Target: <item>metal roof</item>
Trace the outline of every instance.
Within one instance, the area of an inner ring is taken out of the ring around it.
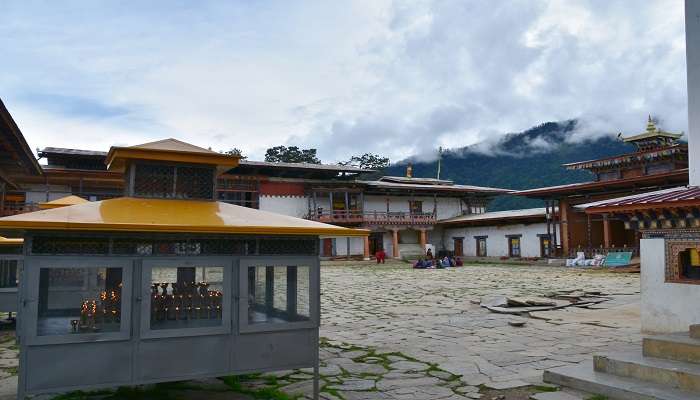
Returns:
[[[207,201],[148,199],[123,197],[112,199],[38,211],[0,218],[0,228],[5,229],[39,230],[114,231],[143,232],[216,233],[281,235],[367,236],[368,230],[351,229],[220,202]]]
[[[442,184],[418,184],[400,183],[377,180],[378,181],[357,181],[357,183],[367,185],[365,186],[387,189],[422,190],[436,191],[469,192],[480,192],[498,194],[509,194],[513,192],[513,190],[507,189],[454,184],[450,185]]]
[[[39,208],[44,209],[48,209],[68,206],[72,205],[81,204],[89,201],[78,196],[73,195],[69,195],[64,197],[47,202],[39,203]]]
[[[680,179],[685,178],[686,183],[688,176],[688,168],[683,168],[664,173],[628,178],[600,181],[592,181],[529,189],[521,190],[513,192],[510,194],[537,198],[544,195],[559,194],[563,195],[568,194],[579,194],[580,190],[595,189],[603,191],[611,188],[629,186],[639,187],[639,185],[650,184],[658,180],[667,181],[670,179]]]
[[[418,184],[423,184],[446,185],[452,185],[455,183],[450,180],[443,180],[432,178],[402,177],[404,176],[382,176],[378,181],[393,182],[401,183]]]
[[[259,167],[281,168],[294,169],[299,169],[342,172],[363,173],[375,172],[375,170],[343,165],[333,164],[294,163],[278,162],[254,161],[242,159],[239,164],[240,166]]]
[[[517,223],[523,220],[539,219],[546,220],[546,208],[542,208],[536,208],[488,212],[480,214],[473,214],[455,217],[438,221],[440,224],[457,225],[463,224],[466,225],[471,225],[503,222],[508,223],[510,222]]]
[[[596,202],[579,205],[577,208],[583,209],[588,213],[597,213],[617,211],[630,211],[646,209],[700,206],[700,187],[692,186],[682,186],[673,188],[629,196],[622,197]]]
[[[53,147],[46,147],[42,150],[38,152],[40,156],[44,156],[44,153],[51,154],[70,156],[81,156],[102,157],[106,157],[107,152],[99,151],[88,150],[76,149],[65,148]]]

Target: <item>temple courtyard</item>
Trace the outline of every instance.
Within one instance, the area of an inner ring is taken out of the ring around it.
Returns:
[[[323,399],[362,399],[527,399],[533,396],[543,399],[587,399],[585,394],[565,393],[542,383],[542,371],[548,368],[590,360],[592,354],[609,350],[636,349],[640,343],[639,310],[639,275],[558,267],[499,265],[472,265],[448,270],[414,270],[404,263],[390,263],[380,266],[364,262],[328,262],[322,266],[321,385]],[[312,385],[310,369],[257,375],[157,385],[143,388],[62,395],[61,399],[171,398],[176,399],[284,399],[310,396]],[[496,313],[479,306],[481,298],[502,295],[511,298],[544,297],[555,292],[590,293],[608,300],[598,304],[520,315]],[[16,387],[16,346],[6,337],[0,343],[1,399],[10,399]]]

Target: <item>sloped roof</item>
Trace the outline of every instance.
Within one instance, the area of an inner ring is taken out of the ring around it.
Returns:
[[[499,225],[515,223],[520,223],[526,220],[540,220],[545,221],[546,217],[546,208],[536,208],[488,212],[480,214],[473,214],[455,217],[438,221],[438,223],[448,225]]]
[[[65,156],[76,156],[101,157],[106,157],[107,152],[90,150],[77,149],[54,147],[46,147],[39,152],[39,156],[45,156],[49,154],[53,154]]]
[[[656,125],[651,116],[649,116],[646,131],[640,134],[622,138],[624,142],[633,142],[640,141],[657,137],[662,137],[669,138],[675,140],[680,139],[684,133],[676,134],[660,130]]]
[[[175,139],[170,138],[165,140],[156,141],[128,147],[119,147],[115,146],[111,147],[107,155],[106,160],[108,170],[113,171],[124,171],[126,167],[126,160],[136,159],[179,162],[193,164],[200,164],[215,165],[219,167],[221,172],[237,166],[239,162],[240,157],[216,152]]]
[[[369,187],[374,187],[384,189],[397,189],[421,191],[422,190],[427,191],[446,192],[480,193],[478,192],[493,194],[508,194],[513,192],[512,190],[498,188],[453,184],[452,185],[440,184],[401,183],[378,180],[376,181],[357,181],[358,183],[363,184]]]
[[[128,148],[137,149],[142,149],[155,150],[181,152],[213,154],[219,155],[220,153],[194,145],[172,138],[160,140],[146,143],[132,146]]]
[[[158,232],[250,234],[280,235],[368,236],[368,231],[341,227],[220,202],[180,200],[148,199],[125,197],[44,210],[0,218],[0,229],[46,230]]]
[[[436,185],[452,185],[455,183],[450,180],[443,180],[432,178],[402,177],[404,176],[384,176],[380,178],[379,177],[379,181],[387,182],[391,182],[413,184]]]
[[[376,170],[369,169],[365,169],[352,166],[333,164],[325,164],[299,163],[276,162],[256,161],[242,159],[239,163],[240,166],[257,167],[283,168],[290,169],[298,169],[319,170],[328,171],[347,172],[358,173],[373,172]]]
[[[606,200],[579,205],[577,208],[582,209],[591,214],[620,211],[632,211],[650,209],[685,207],[696,207],[700,206],[700,187],[690,186],[682,186],[672,188]]]
[[[78,196],[72,195],[64,197],[47,202],[39,203],[39,208],[43,209],[47,209],[56,208],[85,203],[89,201],[85,199]]]

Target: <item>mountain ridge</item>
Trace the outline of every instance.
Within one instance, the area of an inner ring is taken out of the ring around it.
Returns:
[[[451,180],[459,184],[494,187],[519,190],[582,182],[593,180],[592,174],[584,170],[570,171],[565,169],[562,164],[614,156],[634,151],[634,147],[611,136],[605,136],[594,139],[572,142],[571,137],[579,123],[575,120],[557,122],[547,122],[519,133],[509,133],[494,143],[483,143],[444,151],[442,155],[441,172],[440,178]],[[390,166],[385,172],[389,175],[404,175],[406,166],[409,162],[413,164],[413,177],[436,177],[437,169],[437,160],[424,162],[407,159]],[[509,196],[499,196],[488,205],[488,211],[495,211],[544,206],[542,201]]]

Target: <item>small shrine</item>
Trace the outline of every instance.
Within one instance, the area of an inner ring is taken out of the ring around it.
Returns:
[[[318,367],[318,331],[320,315],[319,236],[367,236],[367,231],[339,227],[215,201],[214,185],[219,174],[237,166],[239,157],[221,154],[172,139],[130,147],[112,147],[107,158],[108,170],[124,172],[124,197],[94,202],[74,201],[74,205],[52,205],[43,210],[0,219],[0,229],[19,231],[24,235],[23,271],[18,290],[21,320],[17,332],[20,341],[19,396],[150,383],[283,369]]]
[[[676,134],[660,130],[656,125],[653,119],[649,115],[647,123],[646,131],[640,134],[621,138],[626,143],[631,143],[635,145],[638,151],[647,151],[670,146],[677,144],[678,140],[683,136],[683,133]]]

